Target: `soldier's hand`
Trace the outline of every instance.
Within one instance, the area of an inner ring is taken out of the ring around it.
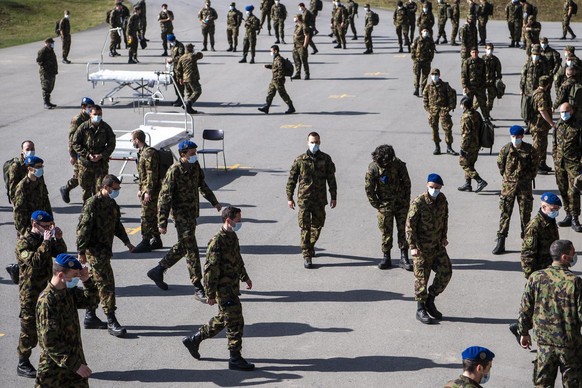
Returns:
[[[86,255],[84,254],[79,253],[78,256],[78,261],[82,264],[86,264],[87,262]]]
[[[414,256],[419,256],[421,252],[419,249],[415,248],[416,249],[411,249],[411,255]]]
[[[47,241],[51,239],[52,235],[52,231],[48,228],[43,230],[43,236],[45,241]]]
[[[332,209],[336,207],[337,203],[337,200],[330,200],[330,208],[332,208]]]
[[[132,252],[134,250],[135,246],[130,243],[129,243],[125,245],[127,246],[125,247],[127,247],[129,252]]]
[[[70,157],[70,163],[71,165],[75,165],[77,160],[76,158],[72,157]]]
[[[89,378],[92,373],[92,371],[87,365],[83,364],[81,364],[81,365],[76,372],[79,375],[84,378]]]
[[[448,244],[448,240],[446,239],[445,238],[442,242],[443,247],[446,247]]]
[[[96,154],[95,156],[94,154],[94,159],[93,161],[97,162],[101,160],[103,158],[102,154]]]
[[[522,348],[527,349],[531,349],[532,342],[531,341],[531,337],[528,335],[522,335],[520,338],[520,344]]]
[[[216,300],[213,298],[208,298],[207,300],[207,304],[211,306],[214,306],[212,305],[216,304]]]
[[[295,209],[295,204],[294,200],[289,200],[288,203],[288,207],[291,209]]]
[[[63,235],[63,234],[62,230],[58,227],[55,226],[54,229],[54,234],[57,239],[62,239]]]
[[[87,267],[83,267],[80,274],[80,279],[82,282],[86,282],[90,277],[89,270]]]
[[[216,208],[218,212],[220,212],[222,208],[221,204],[220,203],[216,205],[215,204],[215,208]]]
[[[251,279],[249,278],[246,282],[247,286],[246,288],[250,290],[251,289],[252,289],[253,284]]]
[[[143,203],[145,204],[149,204],[151,201],[151,196],[146,192],[143,197]]]
[[[165,228],[159,227],[158,229],[161,234],[165,235],[167,231],[167,228]]]

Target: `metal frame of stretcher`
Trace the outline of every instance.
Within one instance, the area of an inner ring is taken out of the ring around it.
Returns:
[[[178,156],[170,149],[181,141],[191,139],[194,135],[194,121],[191,115],[180,113],[169,113],[147,112],[144,116],[144,120],[143,125],[135,129],[140,129],[144,131],[149,145],[157,149],[170,150],[175,161],[179,160]],[[122,134],[116,138],[116,147],[110,158],[111,161],[123,161],[123,164],[117,176],[121,180],[126,176],[138,179],[136,173],[126,173],[125,170],[129,162],[133,162],[137,161],[138,150],[134,148],[131,142],[131,131],[119,130],[115,130],[115,134]],[[173,136],[164,138],[161,134],[165,130],[173,130]]]

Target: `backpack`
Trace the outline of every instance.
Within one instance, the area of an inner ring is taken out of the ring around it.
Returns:
[[[570,4],[572,8],[572,15],[577,15],[578,7],[576,3],[572,1]]]
[[[323,7],[323,3],[322,0],[317,0],[316,3],[316,10],[318,11],[322,11]]]
[[[495,84],[495,86],[497,93],[497,98],[500,99],[502,98],[505,93],[506,86],[501,79],[498,79]]]
[[[3,167],[3,177],[5,184],[6,192],[10,203],[9,190],[9,172],[10,168],[13,163],[18,162],[19,158],[15,157],[4,162]]]
[[[283,58],[284,70],[284,74],[285,76],[292,77],[294,73],[294,66],[292,62],[288,59],[287,58]]]
[[[371,20],[373,25],[375,26],[379,24],[379,15],[376,13],[372,11]]]
[[[447,97],[448,105],[449,109],[453,110],[456,108],[457,104],[457,93],[455,89],[451,87],[449,83],[445,83],[447,88]]]
[[[579,121],[582,116],[582,84],[575,83],[570,90],[568,97],[568,102],[574,109],[574,115]]]
[[[480,147],[485,148],[492,148],[494,144],[494,125],[489,120],[485,120],[481,119],[481,126],[479,132],[479,141]]]
[[[484,8],[484,12],[486,16],[493,16],[494,11],[494,7],[492,3],[486,2]]]
[[[54,31],[57,36],[60,35],[60,21],[56,21],[55,25],[55,29]]]
[[[106,18],[105,20],[107,24],[110,24],[110,16],[112,12],[112,10],[108,10],[106,13]]]
[[[172,153],[169,149],[161,148],[157,150],[159,159],[158,175],[160,184],[161,185],[164,179],[169,168],[173,165],[174,161]]]

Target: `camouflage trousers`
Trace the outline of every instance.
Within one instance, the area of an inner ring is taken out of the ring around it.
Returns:
[[[404,42],[406,46],[410,46],[409,36],[408,35],[408,31],[407,33],[408,26],[404,25],[397,25],[396,28],[396,35],[397,33],[399,47],[402,48],[403,44],[403,35],[404,37]]]
[[[445,141],[447,145],[451,145],[453,143],[452,130],[453,123],[448,109],[442,108],[430,108],[428,121],[433,133],[433,142],[440,143],[441,141],[439,134],[439,120],[443,130],[445,134]]]
[[[485,91],[486,89],[487,101],[487,109],[490,113],[493,108],[494,102],[494,101],[497,97],[497,91],[496,86],[492,85],[490,86],[486,86]]]
[[[278,92],[280,96],[287,105],[291,105],[292,101],[286,91],[285,86],[285,80],[283,79],[281,80],[272,80],[269,85],[266,100],[266,105],[270,106],[275,95]]]
[[[31,354],[31,350],[38,344],[37,328],[36,323],[36,302],[40,293],[36,292],[34,296],[29,293],[26,297],[28,303],[23,303],[21,294],[20,313],[19,315],[21,327],[17,351],[19,357],[29,358]]]
[[[508,28],[512,42],[512,44],[517,43],[519,42],[521,34],[522,22],[519,20],[515,21],[508,21]]]
[[[437,296],[445,290],[452,276],[452,266],[445,247],[437,247],[433,249],[427,249],[421,250],[421,254],[413,257],[413,263],[415,279],[415,300],[421,302],[426,301],[429,294]],[[435,276],[431,286],[427,287],[430,276],[431,270],[435,272]]]
[[[338,45],[340,45],[345,48],[346,46],[346,38],[347,26],[345,27],[341,27],[341,25],[336,25],[334,24],[333,28],[333,32]]]
[[[170,268],[185,256],[188,270],[190,278],[193,284],[200,284],[202,278],[202,274],[199,250],[197,243],[195,234],[196,228],[196,223],[192,222],[188,223],[176,222],[176,228],[178,237],[178,241],[158,264],[165,268]]]
[[[300,235],[300,244],[302,249],[303,257],[307,256],[311,257],[313,254],[315,244],[318,240],[322,229],[325,223],[326,216],[325,209],[325,205],[300,205],[298,213],[298,223],[301,230]]]
[[[149,204],[145,204],[142,200],[141,206],[141,233],[144,240],[149,240],[153,237],[159,237],[160,233],[157,224],[157,210],[158,192],[157,194],[150,196],[151,200]]]
[[[191,81],[185,81],[184,83],[185,99],[187,104],[194,104],[198,99],[202,93],[202,89],[199,80],[195,80]]]
[[[83,378],[73,371],[69,369],[56,367],[58,368],[49,369],[37,372],[37,376],[35,382],[35,388],[50,388],[59,387],[82,388],[88,388],[89,386],[88,379]]]
[[[380,208],[377,215],[378,227],[382,234],[382,253],[389,253],[393,245],[393,236],[394,222],[396,222],[398,242],[399,249],[404,250],[404,249],[408,250],[408,244],[405,235],[405,227],[406,219],[409,208],[409,203],[404,204],[396,204],[391,208]]]
[[[78,163],[73,164],[73,174],[71,178],[67,181],[66,185],[65,185],[67,190],[70,191],[74,189],[75,187],[79,186],[79,180],[78,178],[79,174],[79,170]]]
[[[414,61],[413,65],[414,81],[414,89],[420,89],[420,93],[421,95],[427,83],[428,77],[431,70],[431,62],[427,61]]]
[[[280,40],[278,39],[284,40],[284,20],[280,19],[273,19],[273,27],[276,39],[276,40]]]
[[[437,40],[438,40],[442,37],[446,42],[447,38],[445,29],[446,25],[446,19],[444,23],[439,22],[438,25],[438,31]]]
[[[487,27],[488,19],[484,18],[478,18],[478,23],[477,23],[479,39],[480,42],[485,42],[487,38]]]
[[[111,31],[110,34],[110,52],[114,52],[116,49],[119,44],[120,46],[121,40],[121,36],[116,32],[118,31]]]
[[[255,51],[257,38],[255,33],[249,36],[248,34],[244,36],[243,43],[243,56],[246,57],[250,49],[252,59],[253,58],[255,57]],[[269,25],[269,32],[270,30],[270,23]]]
[[[177,98],[181,98],[178,96],[180,96],[183,98],[185,98],[184,85],[183,85],[178,82],[173,82],[174,89],[176,93]]]
[[[571,27],[570,26],[570,17],[564,17],[562,23],[563,38],[564,37],[566,37],[568,32],[570,33],[573,38],[575,35]]]
[[[132,41],[129,45],[129,58],[133,59],[137,58],[138,45],[139,41],[138,37],[136,36],[131,36]]]
[[[409,39],[410,42],[414,41],[415,27],[416,27],[415,24],[416,22],[415,17],[412,17],[409,21],[408,28],[407,32]]]
[[[546,165],[547,157],[548,139],[549,129],[540,129],[532,125],[530,128],[532,136],[532,143],[535,155],[535,159],[538,166]]]
[[[112,255],[110,251],[88,250],[86,252],[87,261],[91,266],[90,272],[95,287],[87,289],[91,295],[98,294],[99,299],[105,314],[114,313],[116,309],[115,280],[113,270],[111,266],[111,259]],[[89,308],[93,309],[97,308],[96,305]]]
[[[462,168],[464,172],[464,176],[466,180],[473,179],[480,179],[479,175],[475,169],[475,164],[478,158],[478,150],[474,151],[470,151],[464,150],[467,154],[464,156],[459,156],[459,163]]]
[[[50,76],[41,74],[40,78],[41,82],[41,87],[43,95],[43,99],[46,101],[50,101],[50,96],[54,88],[56,77],[57,76],[52,75]]]
[[[201,327],[200,331],[203,340],[214,337],[226,327],[227,330],[226,335],[228,342],[228,349],[231,351],[240,351],[242,347],[242,341],[244,325],[244,318],[242,312],[242,306],[238,297],[229,299],[228,301],[217,300],[219,311],[217,315],[211,318],[209,322]]]
[[[108,161],[102,160],[96,163],[88,162],[92,164],[86,165],[78,161],[78,176],[79,184],[83,191],[83,200],[84,202],[99,191],[102,179],[108,174]]]
[[[562,384],[564,388],[578,388],[582,386],[582,380],[580,374],[580,358],[577,349],[573,348],[565,348],[542,344],[538,343],[538,347],[536,359],[534,364],[533,381],[535,387],[545,388],[546,387],[554,387],[555,382],[558,370],[560,370],[562,379]]]
[[[458,36],[459,26],[459,22],[457,21],[451,20],[452,29],[451,34],[451,43],[456,42],[457,34]]]
[[[468,98],[473,102],[475,98],[479,107],[484,118],[489,118],[489,111],[487,103],[486,89],[483,85],[483,87],[471,87],[466,94]],[[474,105],[473,105],[476,110],[478,108]]]
[[[520,187],[516,185],[510,186],[503,182],[499,205],[501,212],[499,229],[497,235],[501,237],[507,237],[509,229],[510,221],[515,201],[517,199],[520,214],[521,224],[521,234],[525,232],[526,227],[530,220],[533,207],[533,199],[531,182],[528,187]]]
[[[260,27],[262,29],[266,19],[267,22],[267,28],[269,32],[269,36],[270,35],[271,27],[271,23],[270,8],[268,9],[261,10]]]
[[[295,74],[301,74],[301,70],[302,66],[304,71],[305,77],[310,75],[308,59],[308,49],[303,47],[302,45],[299,46],[295,45],[293,51],[293,57],[295,68]]]
[[[210,44],[213,49],[215,42],[214,36],[215,34],[215,26],[212,22],[212,24],[207,24],[202,26],[203,44],[203,48],[207,48],[207,44],[208,40],[210,40]]]
[[[168,47],[167,35],[172,34],[173,34],[173,28],[169,28],[171,29],[163,29],[161,32],[162,47],[165,53],[166,51],[167,53]]]
[[[63,37],[61,37],[62,43],[62,57],[63,59],[67,59],[70,51],[71,43],[71,35],[66,35]]]
[[[578,171],[575,166],[564,168],[563,165],[555,165],[555,175],[556,183],[561,194],[565,212],[573,216],[577,217],[580,215],[581,209],[580,194],[574,193],[573,189],[574,187],[574,180],[578,175]]]
[[[373,46],[372,37],[373,28],[371,27],[366,27],[364,31],[364,40],[365,46],[367,50],[373,50]],[[408,41],[408,37],[405,33],[406,40]],[[401,41],[401,37],[399,35],[399,41]]]
[[[349,25],[352,33],[354,37],[357,37],[357,32],[355,22],[355,17],[357,16],[353,15],[355,16],[349,16],[348,21],[349,19]]]
[[[228,26],[226,32],[228,44],[233,47],[236,48],[238,44],[239,28],[238,26]]]

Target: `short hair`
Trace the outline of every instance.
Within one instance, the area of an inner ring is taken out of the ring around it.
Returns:
[[[553,261],[559,261],[563,254],[569,254],[573,248],[573,243],[569,240],[556,240],[551,244],[550,249],[550,255]]]
[[[380,165],[384,165],[388,162],[392,161],[395,157],[395,153],[393,147],[390,145],[384,144],[379,146],[371,153],[373,161]]]
[[[34,142],[31,140],[24,140],[21,144],[21,149],[23,148],[26,143],[31,143],[34,147]]]
[[[305,5],[302,1],[301,4],[300,2],[298,6],[301,7],[305,7]]]
[[[100,105],[99,105],[96,104],[91,107],[91,111],[99,112],[103,110],[102,109]]]
[[[222,215],[222,220],[224,223],[227,219],[231,219],[231,220],[235,219],[237,215],[241,213],[241,209],[236,207],[230,206],[228,206],[222,210],[221,217]]]
[[[69,10],[65,10],[65,14],[68,15],[70,15],[70,11]]]
[[[168,5],[165,3],[164,3],[160,6],[162,7],[166,7],[167,9]]]
[[[297,21],[298,21],[302,22],[303,20],[303,15],[301,14],[297,14],[296,17]]]
[[[463,359],[462,364],[463,362],[463,371],[469,372],[470,373],[474,373],[478,365],[480,365],[484,368],[488,366],[491,361],[492,360],[481,360]]]
[[[271,48],[272,49],[278,52],[280,51],[279,46],[277,45],[272,45]]]
[[[309,133],[307,137],[309,140],[309,136],[310,138],[311,136],[320,138],[320,136],[317,132],[313,131]]]
[[[489,42],[484,46],[494,48],[494,44]]]
[[[73,268],[70,268],[62,266],[54,261],[53,260],[52,270],[52,274],[55,275],[59,272],[67,273]]]
[[[108,174],[103,178],[101,186],[104,187],[104,186],[111,187],[112,187],[113,184],[121,184],[121,182],[116,175],[112,174]]]
[[[132,131],[132,139],[136,139],[143,143],[145,143],[146,139],[146,136],[144,131],[139,129]]]
[[[194,48],[194,45],[190,43],[185,46],[187,47],[185,47],[187,52],[193,52]]]

